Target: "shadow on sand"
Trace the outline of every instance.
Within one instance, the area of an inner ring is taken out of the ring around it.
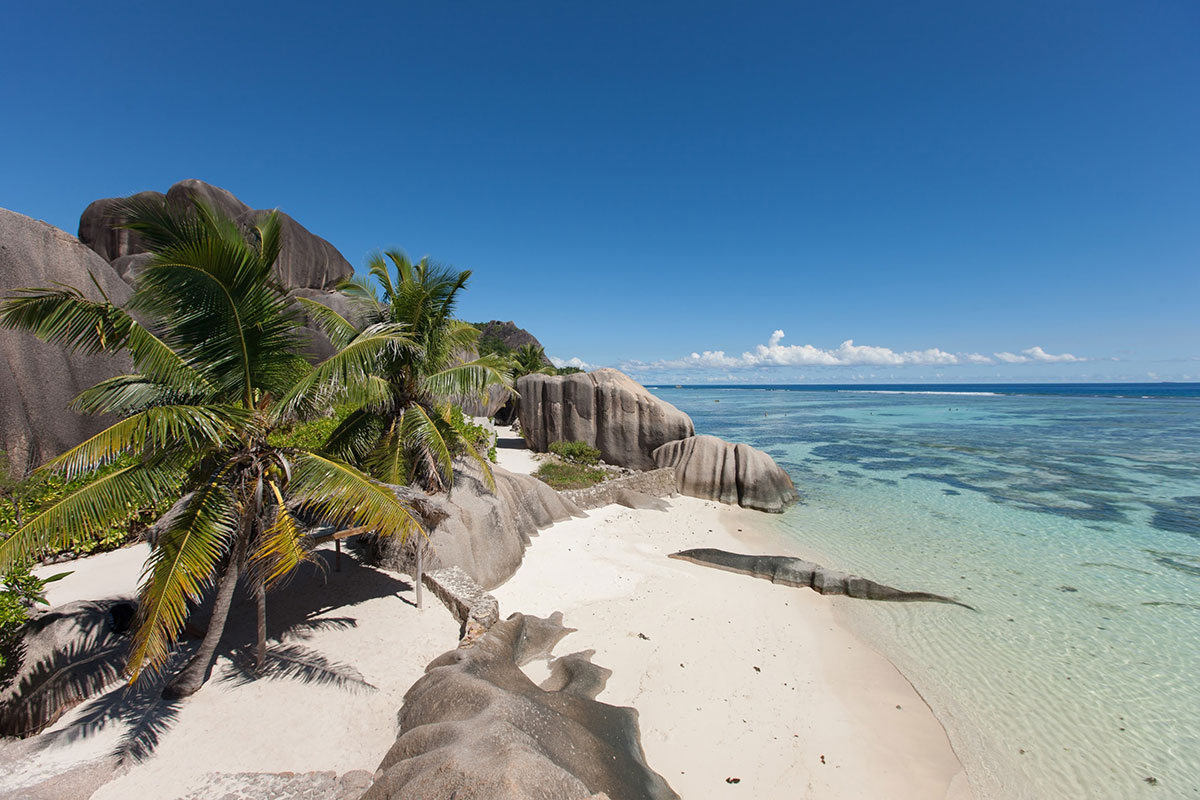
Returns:
[[[411,584],[343,555],[336,571],[333,550],[319,550],[311,562],[301,565],[286,585],[268,594],[268,649],[263,669],[255,669],[256,607],[245,591],[239,591],[218,652],[232,664],[212,680],[237,686],[261,679],[290,680],[334,686],[357,692],[376,690],[353,666],[332,661],[301,643],[318,632],[354,628],[357,622],[350,616],[321,616],[328,612],[412,590]],[[91,736],[113,723],[126,729],[111,755],[120,763],[138,762],[151,754],[176,721],[184,701],[162,699],[161,688],[189,659],[199,644],[195,638],[182,640],[160,675],[144,674],[135,685],[119,684],[84,704],[65,727],[36,737],[40,748]],[[62,676],[53,688],[55,701],[84,697],[118,678],[128,644],[124,640],[115,659],[111,645],[103,649],[103,669],[64,672],[61,665],[90,655],[87,647],[38,668],[42,671],[62,671]],[[207,605],[197,610],[195,619],[203,623],[207,617]]]

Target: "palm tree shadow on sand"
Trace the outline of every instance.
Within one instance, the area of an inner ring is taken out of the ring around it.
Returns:
[[[335,661],[300,643],[320,632],[351,629],[358,625],[354,617],[324,615],[371,600],[411,591],[412,585],[389,574],[363,565],[358,559],[343,554],[336,570],[333,550],[319,550],[310,562],[299,567],[288,584],[267,595],[270,606],[266,660],[260,670],[255,663],[256,618],[253,601],[236,604],[218,652],[227,659],[214,683],[241,687],[256,680],[289,680],[332,686],[359,693],[377,690],[351,665]],[[189,700],[165,699],[161,696],[162,687],[199,647],[195,638],[181,641],[161,675],[146,675],[134,685],[118,685],[85,704],[63,728],[39,735],[41,748],[74,741],[94,735],[109,725],[118,724],[126,728],[111,755],[121,764],[136,763],[148,757],[178,720],[180,712]],[[209,603],[195,613],[196,620],[205,621]],[[64,695],[76,689],[83,695],[88,686],[62,687]]]

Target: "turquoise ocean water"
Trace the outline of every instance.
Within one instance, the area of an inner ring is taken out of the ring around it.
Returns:
[[[765,449],[790,472],[804,499],[800,506],[761,521],[793,548],[820,562],[902,588],[948,594],[976,607],[974,612],[953,606],[839,601],[850,625],[891,659],[915,685],[942,720],[979,796],[987,798],[1200,798],[1200,384],[1091,386],[1076,384],[1051,386],[651,388],[692,417],[698,430]]]

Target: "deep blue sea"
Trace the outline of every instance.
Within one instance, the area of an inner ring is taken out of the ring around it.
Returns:
[[[951,595],[975,607],[836,601],[848,624],[888,656],[920,691],[943,722],[980,798],[1200,798],[1200,384],[877,385],[651,388],[692,417],[698,431],[767,450],[792,475],[804,501],[783,515],[761,518],[789,547],[825,564],[903,588]]]

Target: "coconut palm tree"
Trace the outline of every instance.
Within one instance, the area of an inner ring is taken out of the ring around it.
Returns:
[[[374,478],[389,484],[418,483],[431,493],[453,489],[453,458],[464,455],[479,464],[489,487],[495,487],[483,444],[475,441],[455,401],[482,395],[492,384],[513,388],[507,362],[494,354],[463,359],[462,354],[475,352],[479,330],[452,317],[457,300],[472,272],[457,272],[424,259],[414,264],[399,250],[385,253],[395,270],[395,278],[383,255],[373,255],[368,264],[370,279],[349,281],[340,288],[358,302],[357,324],[330,309],[308,300],[303,305],[336,346],[346,345],[376,325],[403,324],[410,340],[384,349],[370,379],[387,383],[382,393],[371,387],[347,387],[359,393],[364,401],[332,432],[325,450],[351,463],[361,464]]]
[[[159,522],[141,580],[139,617],[127,668],[131,682],[147,672],[161,672],[192,605],[215,587],[214,605],[206,634],[192,659],[164,690],[165,696],[186,696],[200,687],[211,668],[240,575],[257,599],[260,665],[265,653],[266,592],[311,554],[301,518],[314,518],[403,537],[420,529],[415,515],[394,493],[342,461],[309,450],[275,444],[267,437],[299,410],[371,388],[365,376],[383,352],[411,344],[403,325],[387,322],[365,328],[315,368],[300,358],[292,300],[271,274],[283,240],[280,217],[272,211],[247,230],[201,202],[184,209],[160,201],[129,201],[121,212],[153,253],[126,310],[68,288],[19,289],[0,303],[0,323],[85,354],[126,351],[132,358],[134,373],[106,380],[78,395],[73,407],[89,414],[119,414],[120,421],[41,467],[70,479],[116,461],[119,467],[63,497],[0,544],[0,574],[37,553],[82,534],[95,533],[133,508],[175,503]]]
[[[556,375],[558,371],[553,366],[549,364],[543,348],[532,343],[528,343],[516,349],[511,358],[512,371],[514,380],[525,375],[534,374]]]

